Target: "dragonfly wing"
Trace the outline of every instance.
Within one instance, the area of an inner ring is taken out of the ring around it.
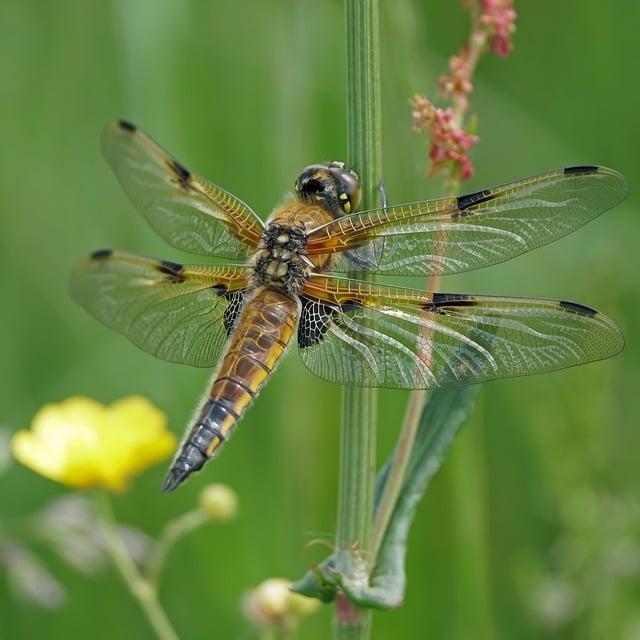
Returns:
[[[201,367],[212,367],[216,363],[243,305],[246,285],[245,268],[236,266],[182,265],[176,263],[140,257],[122,252],[103,250],[94,253],[76,266],[71,281],[71,296],[83,307],[107,326],[120,332],[141,349],[161,359]]]
[[[308,254],[337,253],[328,269],[335,272],[347,272],[362,269],[397,275],[442,275],[461,272],[496,264],[553,241],[575,230],[622,200],[628,191],[627,181],[620,173],[604,167],[582,166],[558,170],[468,195],[395,206],[357,213],[334,220],[311,232],[308,243]],[[370,264],[354,264],[353,255],[361,252],[368,247],[368,255],[377,256]]]
[[[305,287],[298,337],[301,356],[306,366],[318,376],[342,384],[410,389],[429,388],[478,383],[497,378],[521,376],[552,371],[610,357],[620,351],[623,345],[623,337],[617,326],[606,316],[579,304],[552,300],[426,293],[345,279],[314,275]]]
[[[250,207],[231,194],[188,170],[139,129],[125,121],[110,123],[105,129],[102,138],[103,153],[114,171],[125,193],[155,231],[171,245],[188,252],[225,258],[243,260],[259,242],[264,225]]]

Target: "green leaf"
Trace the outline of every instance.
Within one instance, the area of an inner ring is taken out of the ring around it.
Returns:
[[[338,589],[344,592],[345,596],[359,607],[385,609],[399,606],[403,602],[406,579],[404,567],[405,563],[407,539],[417,506],[431,479],[439,469],[455,436],[471,412],[479,386],[438,390],[431,393],[423,409],[417,434],[410,456],[405,478],[372,573],[369,578],[366,573],[366,563],[357,550],[335,552],[320,564],[315,566],[298,582],[293,585],[293,591],[328,602],[334,599]],[[376,507],[385,484],[392,454],[378,474],[376,489]]]

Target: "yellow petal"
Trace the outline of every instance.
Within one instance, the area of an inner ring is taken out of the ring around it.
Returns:
[[[12,441],[12,449],[15,457],[25,465],[44,476],[76,488],[100,485],[116,491],[124,489],[130,476],[163,459],[174,449],[176,442],[175,436],[167,431],[166,416],[144,397],[133,396],[118,401],[107,407],[89,398],[75,397],[58,404],[46,405],[35,415],[31,431],[24,430],[16,433]]]
[[[106,483],[110,485],[122,478],[126,478],[164,459],[175,449],[176,439],[172,433],[167,431],[166,416],[144,397],[132,396],[115,402],[108,408],[102,440],[105,451],[104,460],[109,463],[101,470]]]

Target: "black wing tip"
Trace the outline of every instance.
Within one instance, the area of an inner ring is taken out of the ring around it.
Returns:
[[[137,128],[134,124],[129,121],[125,119],[120,119],[117,121],[117,125],[122,129],[129,132],[134,132],[138,129]]]
[[[593,165],[576,165],[578,166],[567,167],[563,170],[565,175],[588,175],[595,174],[600,172],[600,167]]]
[[[581,304],[568,301],[560,301],[559,304],[560,307],[579,314],[592,317],[598,315],[597,311],[591,308]]]
[[[113,249],[102,248],[104,249],[99,249],[92,252],[89,257],[93,260],[99,260],[108,258],[113,255]]]
[[[165,493],[173,492],[179,485],[183,483],[190,474],[190,471],[173,467],[168,472],[162,484],[162,491]]]

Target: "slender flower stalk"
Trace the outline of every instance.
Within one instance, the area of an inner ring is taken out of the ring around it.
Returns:
[[[118,534],[109,495],[104,491],[98,491],[96,495],[96,506],[98,511],[99,521],[106,546],[122,579],[132,596],[136,599],[159,640],[178,640],[178,637],[158,599],[155,591],[149,583],[141,574]]]
[[[183,537],[209,522],[225,523],[235,518],[238,507],[238,498],[234,491],[226,485],[215,483],[206,486],[200,493],[198,508],[189,511],[168,522],[164,527],[154,546],[144,574],[145,578],[156,594],[159,590],[161,577],[168,557],[175,544]]]
[[[467,152],[480,140],[473,132],[475,123],[473,118],[470,124],[465,122],[473,86],[473,77],[480,59],[490,46],[496,55],[507,56],[512,51],[511,35],[515,29],[516,12],[513,7],[513,0],[462,0],[471,12],[471,28],[469,38],[458,53],[453,55],[449,62],[449,73],[439,77],[438,84],[440,95],[451,101],[451,107],[437,108],[428,98],[417,95],[412,99],[412,115],[414,132],[427,132],[431,145],[429,153],[429,174],[442,176],[445,183],[444,196],[455,196],[461,183],[471,177],[474,169]],[[425,390],[412,391],[407,407],[402,429],[375,517],[370,548],[371,557],[375,558],[379,551],[400,492],[427,395]],[[440,276],[427,276],[425,290],[431,292],[439,290]]]
[[[348,160],[358,173],[363,187],[362,205],[364,209],[375,207],[379,201],[378,186],[381,181],[381,128],[378,0],[346,0],[347,69],[347,116]],[[368,580],[368,552],[371,526],[373,519],[373,500],[375,481],[375,460],[377,417],[377,392],[373,389],[346,387],[343,392],[338,513],[336,529],[336,547],[340,553],[351,554],[354,564],[360,562],[364,580]],[[371,611],[356,608],[340,595],[337,601],[334,620],[334,637],[339,640],[352,639],[362,640],[370,637]]]
[[[377,507],[371,536],[370,553],[372,558],[377,558],[401,490],[410,456],[417,432],[427,395],[425,390],[416,390],[411,393],[408,401],[403,424],[381,497]]]
[[[156,594],[159,589],[160,579],[169,554],[171,550],[179,539],[203,525],[209,520],[209,516],[202,510],[197,509],[188,512],[173,520],[167,523],[163,529],[158,539],[151,556],[146,574],[146,578],[150,586]]]

